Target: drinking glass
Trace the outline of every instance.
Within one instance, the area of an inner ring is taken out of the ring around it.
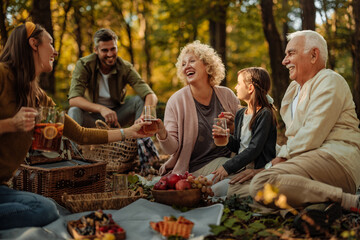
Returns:
[[[144,133],[149,134],[155,134],[158,130],[157,120],[156,113],[156,106],[146,105],[144,108],[144,121],[148,121],[152,123],[151,125],[144,125],[143,128]]]
[[[33,138],[32,147],[35,150],[49,151],[58,152],[60,148],[64,125],[65,112],[59,110],[54,107],[41,107],[37,109],[39,114],[35,117],[35,125]]]
[[[228,137],[229,137],[226,131],[227,127],[226,120],[226,118],[214,118],[214,125],[215,125],[221,128],[219,133],[215,135],[214,136],[214,141],[215,145],[220,146],[226,146],[228,142]]]
[[[113,177],[113,193],[114,191],[116,195],[127,196],[128,194],[128,178],[127,174],[114,174]]]

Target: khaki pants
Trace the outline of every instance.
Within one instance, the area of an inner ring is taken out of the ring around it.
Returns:
[[[250,196],[249,187],[250,189],[250,184],[251,180],[248,180],[248,181],[241,183],[238,182],[234,184],[229,184],[228,192],[227,193],[227,197],[230,197],[235,194],[236,195],[241,198],[245,197]]]
[[[201,168],[192,173],[193,175],[197,177],[201,175],[204,176],[206,176],[210,174],[221,166],[227,161],[231,158],[224,157],[220,157],[213,160]]]
[[[254,198],[259,190],[262,190],[265,183],[269,183],[273,185],[278,186],[280,193],[284,194],[287,198],[289,205],[293,207],[301,207],[309,203],[314,203],[330,201],[342,203],[342,192],[355,194],[356,188],[354,181],[339,163],[330,155],[320,150],[313,150],[276,165],[269,169],[258,173],[252,180],[250,184],[250,195]]]

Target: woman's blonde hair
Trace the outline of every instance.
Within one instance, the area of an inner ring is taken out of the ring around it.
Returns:
[[[225,67],[220,57],[212,47],[208,45],[202,43],[198,40],[188,44],[182,48],[176,64],[177,70],[177,75],[180,80],[182,80],[185,85],[187,85],[185,73],[182,70],[182,62],[185,54],[192,53],[197,57],[204,63],[209,80],[209,84],[212,86],[219,85],[225,77]]]

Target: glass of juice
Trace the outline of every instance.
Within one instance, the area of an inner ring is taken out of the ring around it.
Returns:
[[[214,118],[214,125],[215,125],[214,129],[216,129],[216,134],[212,135],[214,136],[214,142],[216,146],[226,146],[228,142],[228,137],[229,137],[226,131],[227,127],[226,120],[226,118]]]
[[[32,146],[33,150],[52,151],[58,152],[60,148],[64,125],[65,112],[59,110],[54,107],[39,107],[38,110],[38,115],[35,120],[35,125]]]
[[[157,120],[156,115],[156,106],[146,105],[144,108],[144,121],[148,121],[153,123],[150,125],[144,125],[143,128],[144,133],[149,134],[155,134],[158,130]]]

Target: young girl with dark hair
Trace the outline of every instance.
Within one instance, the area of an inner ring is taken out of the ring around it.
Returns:
[[[237,92],[237,97],[241,100],[247,103],[247,107],[241,109],[236,113],[235,120],[235,129],[234,134],[229,136],[229,142],[226,146],[237,155],[227,161],[214,172],[213,180],[216,182],[224,179],[232,174],[239,173],[231,178],[230,184],[236,184],[228,189],[228,196],[234,194],[239,194],[243,196],[248,195],[248,185],[244,184],[238,184],[251,179],[251,177],[264,168],[265,164],[272,160],[276,155],[276,146],[277,132],[276,127],[277,123],[273,101],[268,94],[270,87],[270,77],[268,73],[265,69],[258,67],[245,68],[238,72],[238,82],[235,88]],[[213,136],[220,130],[214,127],[213,132]]]
[[[49,33],[42,27],[31,22],[27,22],[13,30],[0,56],[0,174],[0,230],[18,227],[43,226],[57,219],[59,215],[56,207],[53,201],[34,193],[19,191],[10,188],[6,185],[24,159],[31,145],[37,112],[36,108],[43,106],[54,106],[55,104],[39,86],[39,75],[43,72],[50,72],[53,68],[53,62],[57,54],[53,46],[53,40]],[[141,138],[150,136],[139,132],[142,126],[147,124],[146,122],[137,124],[125,129],[117,130],[111,130],[87,129],[79,126],[76,122],[66,115],[63,135],[80,144],[98,144],[122,140],[126,138]]]

